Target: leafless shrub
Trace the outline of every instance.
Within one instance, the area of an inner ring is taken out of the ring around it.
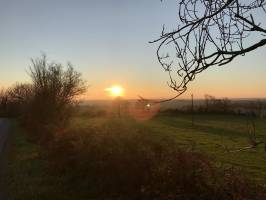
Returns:
[[[8,111],[8,94],[6,90],[2,88],[0,91],[0,116],[6,116]]]
[[[27,127],[29,131],[35,134],[36,136],[41,135],[48,136],[68,123],[68,120],[71,116],[73,106],[77,96],[85,92],[86,88],[85,82],[81,79],[81,74],[75,71],[72,65],[68,63],[65,69],[61,64],[53,62],[48,62],[46,57],[44,54],[41,58],[32,59],[32,64],[29,69],[29,74],[33,82],[26,84],[17,84],[8,90],[8,95],[12,103],[12,107],[17,109],[18,115],[23,123]]]
[[[61,64],[55,63],[48,63],[45,54],[40,58],[32,59],[32,65],[30,68],[30,75],[32,79],[33,99],[30,112],[35,120],[42,124],[58,124],[63,123],[69,119],[71,106],[77,96],[85,92],[86,88],[84,82],[81,78],[81,74],[75,71],[73,67],[70,63],[67,64],[66,71]]]

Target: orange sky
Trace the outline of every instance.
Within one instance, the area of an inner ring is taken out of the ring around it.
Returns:
[[[165,2],[150,0],[121,1],[117,3],[109,1],[79,1],[79,4],[75,1],[28,1],[24,2],[9,0],[2,3],[0,7],[1,32],[0,43],[0,87],[7,87],[18,82],[30,81],[27,71],[31,58],[39,57],[42,51],[46,53],[50,61],[54,61],[64,64],[69,60],[78,72],[81,72],[89,87],[84,99],[107,99],[111,98],[104,89],[116,85],[121,85],[125,90],[124,98],[135,99],[140,95],[146,98],[165,98],[174,96],[175,92],[168,87],[166,83],[169,79],[167,75],[158,62],[156,55],[158,44],[153,45],[148,42],[159,37],[164,23],[168,31],[176,28],[177,10],[176,1],[165,1]],[[203,98],[206,93],[217,97],[242,98],[266,98],[266,47],[262,47],[244,56],[237,57],[234,61],[224,66],[211,68],[199,74],[193,82],[188,85],[188,91],[179,98],[189,98],[192,92],[196,98]],[[258,21],[265,25],[266,17],[261,17]]]

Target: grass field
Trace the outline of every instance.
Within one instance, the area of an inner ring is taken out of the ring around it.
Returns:
[[[181,146],[185,148],[193,148],[197,151],[202,151],[208,154],[216,160],[220,164],[238,167],[242,169],[253,179],[266,184],[266,153],[263,144],[255,150],[251,150],[236,152],[226,152],[223,146],[227,147],[231,150],[238,149],[249,146],[249,137],[247,127],[247,120],[245,116],[227,115],[195,115],[194,117],[195,123],[193,127],[191,124],[191,115],[180,115],[178,116],[159,116],[151,120],[140,122],[130,119],[117,119],[95,118],[89,119],[80,117],[73,120],[73,126],[76,128],[81,128],[95,126],[108,128],[109,130],[130,131],[137,131],[140,129],[144,129],[149,133],[151,137],[158,141],[165,137],[170,137],[174,140]],[[256,119],[256,131],[258,139],[266,140],[266,119]]]
[[[219,163],[239,167],[245,171],[248,175],[258,181],[266,183],[266,153],[263,146],[253,151],[246,151],[230,153],[226,152],[220,145],[224,145],[231,149],[238,149],[242,147],[249,146],[249,141],[248,131],[246,125],[246,121],[245,117],[242,117],[218,115],[202,116],[200,115],[195,117],[195,127],[190,127],[190,117],[185,118],[183,117],[162,117],[147,123],[147,126],[151,127],[154,131],[157,130],[162,134],[169,134],[182,145],[186,145],[190,143],[195,143],[195,148],[205,152],[215,158]],[[266,120],[256,120],[258,138],[266,139]]]
[[[39,146],[28,141],[25,132],[16,125],[14,124],[12,136],[11,144],[9,145],[13,147],[8,151],[10,151],[9,156],[8,166],[6,170],[6,199],[15,200],[33,199],[44,200],[52,198],[53,199],[73,199],[69,192],[66,196],[66,189],[62,183],[63,177],[58,177],[50,175],[47,171],[47,165],[46,160],[43,160],[40,155],[41,154]]]
[[[111,132],[118,132],[122,134],[130,132],[143,132],[148,133],[151,138],[159,142],[166,137],[176,141],[178,145],[183,148],[187,148],[206,153],[216,160],[217,165],[241,168],[246,175],[258,183],[266,184],[266,153],[263,146],[259,147],[255,150],[244,151],[231,153],[225,151],[221,146],[226,146],[231,149],[237,149],[249,145],[248,138],[246,121],[245,117],[229,115],[194,115],[195,125],[191,125],[191,115],[179,115],[177,116],[160,116],[148,121],[137,121],[127,118],[112,118],[96,117],[92,118],[82,117],[76,117],[72,120],[71,127],[74,129],[84,129],[94,127],[107,130]],[[64,185],[64,179],[69,177],[55,177],[47,173],[46,164],[46,160],[41,156],[40,147],[27,141],[25,136],[19,128],[13,136],[13,144],[14,148],[10,155],[8,178],[8,187],[10,191],[11,199],[46,199],[50,197],[55,197],[52,199],[73,199],[71,195],[71,189]],[[266,140],[266,119],[256,119],[256,130],[258,138]]]

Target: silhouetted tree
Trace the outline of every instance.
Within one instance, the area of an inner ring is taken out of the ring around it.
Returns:
[[[45,139],[55,133],[57,129],[61,128],[66,125],[72,113],[75,102],[77,96],[85,92],[86,88],[85,82],[81,79],[81,74],[75,71],[73,67],[69,62],[65,69],[61,64],[53,62],[48,62],[46,57],[44,54],[41,58],[31,59],[32,63],[29,69],[29,74],[32,80],[32,83],[24,84],[17,84],[9,89],[7,93],[9,100],[9,108],[13,110],[19,118],[22,123],[29,129],[29,131],[35,134],[36,139]],[[2,103],[2,97],[0,100]]]
[[[205,95],[205,112],[219,112],[226,113],[230,111],[230,105],[231,101],[227,98],[218,99],[213,96],[206,94]]]
[[[0,92],[0,116],[6,116],[8,111],[7,112],[8,106],[8,95],[6,90],[5,89],[1,89]]]
[[[29,113],[29,107],[33,99],[34,95],[33,88],[31,84],[20,83],[16,83],[15,85],[9,88],[7,92],[8,94],[8,100],[9,98],[8,105],[10,114],[14,116],[23,118],[26,120],[27,117],[28,119]]]
[[[33,88],[31,84],[25,84],[17,83],[16,85],[8,89],[8,95],[11,101],[16,102],[22,103],[27,102],[29,102],[33,96]]]
[[[165,71],[169,74],[170,80],[168,84],[170,88],[174,89],[177,93],[173,99],[179,96],[186,91],[188,83],[194,80],[197,74],[214,65],[224,65],[230,62],[237,57],[254,50],[266,44],[266,29],[258,21],[258,16],[265,15],[266,11],[265,8],[266,4],[266,0],[179,0],[178,3],[178,12],[179,24],[175,30],[167,32],[164,26],[160,37],[150,43],[160,43],[157,52],[157,57],[159,62]],[[162,52],[165,46],[167,52]]]
[[[81,94],[85,92],[86,88],[85,84],[81,77],[81,74],[75,71],[72,65],[68,62],[66,69],[59,63],[51,62],[49,63],[45,55],[40,58],[32,59],[32,65],[30,68],[30,74],[32,81],[33,98],[31,104],[30,112],[34,120],[41,124],[55,124],[62,124],[67,121],[70,115],[71,109],[72,106],[76,97]]]
[[[263,118],[264,117],[265,103],[266,102],[263,103],[262,101],[258,100],[254,102],[255,112],[258,117]]]

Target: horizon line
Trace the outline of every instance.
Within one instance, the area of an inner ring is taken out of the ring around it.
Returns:
[[[220,98],[214,98],[217,99],[221,99],[238,100],[266,100],[266,97],[231,97],[233,98],[227,97],[224,97]],[[80,99],[80,101],[112,101],[116,98],[111,99],[107,99],[107,98],[105,99]],[[144,98],[147,100],[167,100],[167,98]],[[176,99],[170,100],[168,101],[181,100],[191,100],[191,98],[178,98]],[[141,98],[125,98],[121,97],[125,100],[138,100]],[[205,100],[205,98],[194,98],[194,100]]]

